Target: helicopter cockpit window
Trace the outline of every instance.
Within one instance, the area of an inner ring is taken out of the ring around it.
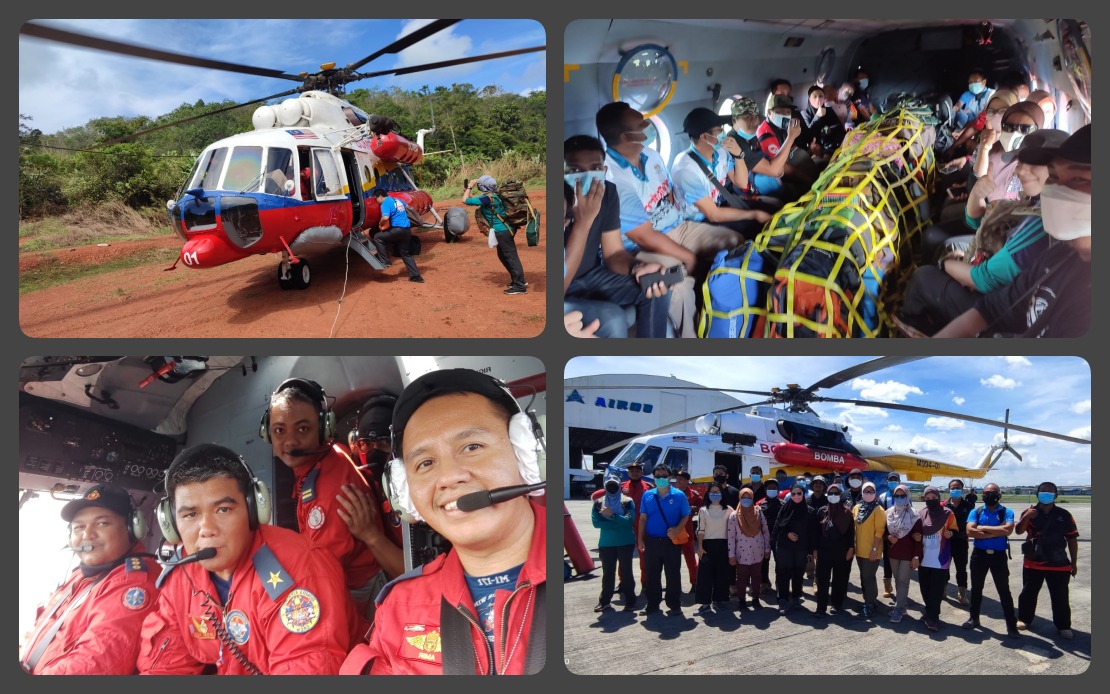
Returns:
[[[613,461],[612,466],[619,468],[625,467],[636,459],[644,448],[646,444],[637,443],[628,447],[618,458]]]
[[[366,115],[348,106],[344,106],[342,110],[349,123],[354,126],[358,126],[367,122]]]
[[[277,195],[285,195],[285,182],[294,179],[293,168],[293,151],[285,148],[270,148],[267,153],[266,172],[264,182],[264,192]]]
[[[234,190],[242,192],[259,191],[262,177],[262,148],[257,146],[241,146],[234,149],[228,165],[223,187],[227,190]]]
[[[648,446],[639,460],[641,463],[645,471],[649,471],[656,465],[663,450],[657,446]]]
[[[189,186],[190,189],[196,188],[213,189],[217,188],[227,154],[227,148],[217,148],[206,152],[201,156],[194,176]]]
[[[314,164],[313,179],[314,189],[318,198],[343,194],[334,158],[329,150],[313,150],[312,155]]]
[[[672,472],[676,473],[681,470],[689,470],[689,450],[683,449],[672,448],[668,450],[663,462]]]

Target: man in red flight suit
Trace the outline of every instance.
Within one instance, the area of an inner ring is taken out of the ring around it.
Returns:
[[[702,495],[690,485],[691,475],[687,470],[681,470],[676,473],[674,486],[686,496],[691,508],[691,519],[687,520],[686,530],[690,539],[681,547],[687,568],[692,592],[696,586],[698,568],[696,556],[696,536],[693,519],[701,508],[703,501]]]
[[[334,415],[328,406],[327,397],[320,385],[308,379],[292,378],[283,382],[272,394],[269,408],[260,422],[260,436],[272,444],[273,456],[292,470],[296,476],[295,495],[299,532],[316,544],[327,548],[339,561],[344,570],[347,589],[365,622],[356,629],[357,634],[364,635],[373,619],[373,599],[389,579],[403,573],[404,562],[401,548],[385,536],[380,515],[366,531],[368,543],[356,538],[340,513],[345,508],[339,498],[346,486],[368,494],[370,487],[352,459],[342,447],[331,440],[335,434]]]
[[[157,599],[155,584],[158,568],[152,557],[135,556],[145,551],[141,541],[147,530],[143,518],[135,509],[127,491],[114,485],[96,485],[87,490],[82,498],[71,501],[62,508],[61,517],[70,524],[69,545],[79,557],[80,564],[40,611],[30,637],[21,650],[20,661],[25,671],[37,674],[123,675],[135,673],[141,625]]]
[[[159,506],[159,521],[167,540],[183,543],[185,558],[166,572],[157,605],[143,623],[138,666],[141,674],[336,674],[351,643],[350,622],[356,615],[345,589],[342,570],[332,553],[293,531],[263,523],[269,518],[269,492],[234,451],[215,444],[200,444],[181,451],[166,473],[167,496]]]
[[[460,510],[455,503],[463,496],[511,486],[540,485],[537,427],[499,380],[466,368],[430,372],[412,382],[398,399],[393,415],[394,452],[403,455],[390,464],[390,485],[397,507],[418,521],[423,520],[452,544],[451,550],[390,583],[378,597],[378,609],[368,645],[356,646],[343,666],[343,673],[398,674],[533,674],[542,669],[545,659],[546,524],[543,506],[526,498],[524,486],[519,495],[471,510]]]

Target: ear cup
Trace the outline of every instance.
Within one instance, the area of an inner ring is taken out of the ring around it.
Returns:
[[[540,446],[533,430],[533,423],[531,417],[523,412],[517,412],[509,421],[509,439],[517,458],[518,468],[522,478],[526,484],[534,484],[542,481],[542,477],[539,469],[538,454]]]
[[[321,435],[320,444],[323,445],[328,441],[334,438],[338,427],[336,414],[328,408],[321,418],[321,425],[319,430]]]
[[[270,491],[265,483],[257,479],[252,477],[251,494],[253,497],[253,509],[248,508],[254,529],[261,524],[269,524],[272,512],[272,504]]]
[[[134,540],[144,539],[149,529],[145,515],[138,509],[133,509],[128,526]]]
[[[259,431],[259,435],[262,440],[268,443],[271,442],[268,430],[269,424],[269,405],[267,405],[260,420]]]
[[[163,497],[156,506],[156,516],[159,527],[165,540],[171,544],[180,544],[181,540],[176,527],[172,505],[168,497]]]
[[[403,460],[395,456],[388,464],[387,469],[388,487],[391,505],[400,513],[402,519],[410,523],[423,520],[415,508],[410,497]]]

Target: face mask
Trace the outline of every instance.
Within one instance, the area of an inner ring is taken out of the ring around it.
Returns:
[[[752,498],[742,498],[740,501],[741,507],[748,508],[752,506],[754,502]]]
[[[1017,132],[1002,132],[999,137],[999,141],[1003,148],[1007,152],[1012,151],[1018,148],[1025,136],[1021,133]]]
[[[951,489],[950,492],[950,499],[958,499],[962,498],[962,489]]]
[[[669,487],[670,483],[669,479],[665,478],[655,478],[655,483],[657,488],[663,489]]]
[[[725,483],[727,481],[727,477],[723,475],[715,475],[713,479],[715,483],[721,484]]]
[[[714,503],[719,503],[723,496],[719,493],[711,493],[709,496],[710,501]]]
[[[1091,195],[1057,184],[1046,184],[1041,191],[1041,214],[1045,232],[1054,239],[1065,241],[1091,236]]]
[[[727,138],[728,134],[723,130],[717,137],[717,145],[722,146]]]
[[[795,484],[802,487],[803,489],[808,487],[808,483],[803,479],[796,479]]]
[[[648,138],[645,131],[637,129],[638,130],[627,131],[623,134],[627,139],[633,143],[637,143],[638,144],[646,142]]]
[[[759,482],[761,479],[761,475],[757,473],[752,473],[750,476],[751,481],[754,482]]]
[[[969,84],[969,91],[974,95],[978,95],[984,91],[984,84],[981,82],[973,82]]]
[[[862,497],[864,500],[869,502],[874,501],[876,496],[875,492],[863,492]]]
[[[926,499],[925,503],[928,508],[932,510],[938,509],[940,506],[940,502],[939,498],[932,498],[930,499]]]
[[[900,507],[905,506],[909,504],[909,497],[895,497],[893,500],[895,505]]]
[[[865,78],[858,81],[859,84],[861,89],[867,89],[867,88],[869,84],[869,80]]]
[[[841,498],[840,494],[830,494],[827,498],[831,504],[836,504],[840,502]]]
[[[1056,495],[1051,492],[1038,492],[1037,496],[1039,503],[1047,505],[1053,503]]]
[[[564,174],[564,180],[573,190],[577,181],[581,180],[582,193],[587,195],[595,181],[603,185],[605,171],[586,171],[567,174]]]
[[[770,499],[777,498],[778,493],[778,489],[766,489],[766,497]]]
[[[896,479],[892,479],[887,481],[888,488],[892,490],[899,485],[900,481],[900,480]]]
[[[776,125],[781,129],[786,129],[790,126],[791,116],[789,115],[774,114],[771,118],[771,122]]]
[[[986,505],[991,506],[995,505],[999,502],[1001,497],[1000,493],[996,492],[984,492],[983,497],[984,501]]]
[[[862,480],[857,478],[853,478],[849,480],[849,485],[853,488],[858,488],[862,486]]]
[[[606,492],[610,494],[615,494],[619,492],[620,488],[618,484],[606,484],[605,487]]]

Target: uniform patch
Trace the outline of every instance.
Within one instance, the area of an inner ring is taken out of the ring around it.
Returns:
[[[216,637],[215,630],[209,624],[205,615],[189,615],[190,624],[188,626],[189,633],[193,638],[202,639],[213,639]]]
[[[304,589],[294,589],[286,598],[279,611],[282,624],[292,633],[305,633],[316,625],[320,616],[319,604],[317,598],[310,592]]]
[[[236,644],[243,645],[248,641],[250,634],[250,623],[245,613],[240,610],[233,610],[226,615],[225,619],[225,623],[228,633]]]
[[[308,527],[314,530],[318,529],[322,526],[325,520],[325,514],[323,510],[319,505],[315,505],[309,512],[307,521]]]
[[[122,600],[125,607],[134,610],[140,610],[147,604],[147,593],[142,587],[134,586],[127,590],[124,594]]]
[[[426,633],[415,635],[404,635],[397,656],[408,659],[436,663],[441,663],[442,647],[440,632],[435,628]],[[422,625],[408,625],[412,626],[424,626]],[[405,631],[409,630],[407,625]]]

